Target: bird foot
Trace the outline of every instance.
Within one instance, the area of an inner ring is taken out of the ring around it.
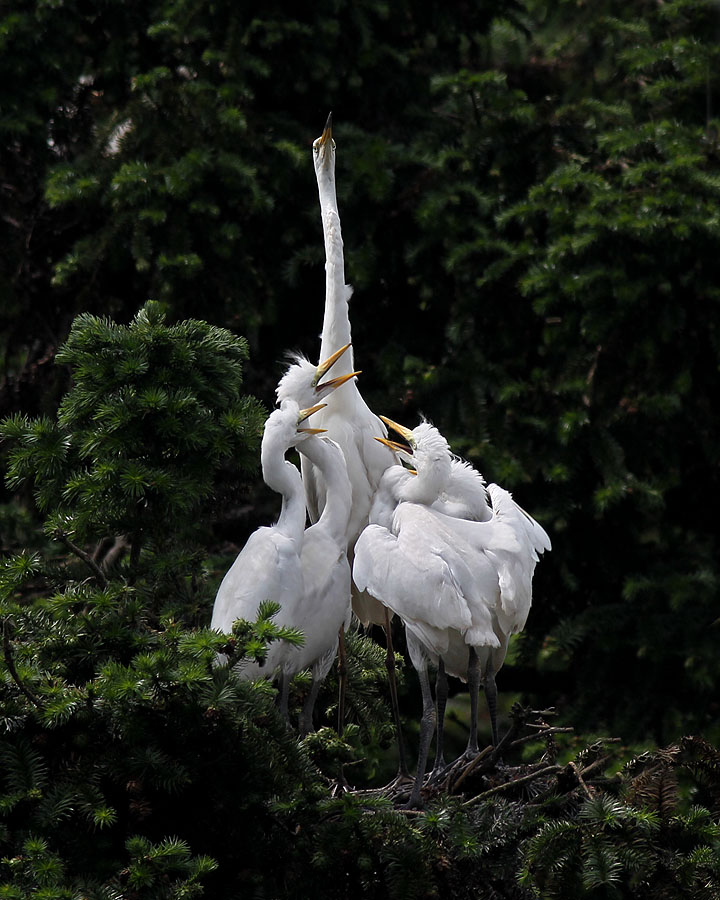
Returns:
[[[421,797],[413,792],[410,796],[408,802],[404,804],[399,808],[406,810],[425,810],[425,805]]]
[[[330,793],[333,798],[340,796],[351,791],[352,788],[345,777],[344,772],[341,768],[337,779],[331,783]]]
[[[443,759],[435,762],[433,768],[427,777],[428,784],[435,784],[441,781],[448,772],[452,765],[449,766]]]
[[[386,785],[381,789],[383,793],[391,793],[401,791],[405,788],[413,784],[415,778],[406,771],[399,770],[394,778]]]

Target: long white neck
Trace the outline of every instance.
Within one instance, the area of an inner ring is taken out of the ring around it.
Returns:
[[[353,290],[345,284],[343,244],[336,194],[333,159],[328,165],[321,165],[317,172],[317,176],[326,258],[326,295],[320,354],[320,359],[326,359],[343,345],[351,342],[351,332],[348,303]],[[354,369],[352,346],[335,365],[333,370],[334,376],[348,373]]]
[[[294,539],[300,544],[304,531],[306,513],[305,504],[305,494],[300,473],[294,465],[284,459],[284,454],[288,449],[287,444],[264,439],[262,443],[261,456],[263,479],[270,488],[282,496],[282,509],[276,525],[277,530],[289,538]]]
[[[400,494],[403,501],[426,504],[430,505],[437,500],[440,494],[447,486],[450,476],[450,461],[449,457],[427,463],[420,467],[419,465],[417,475],[404,482],[401,487]]]
[[[314,527],[327,529],[328,534],[341,546],[345,547],[347,529],[352,501],[352,491],[343,453],[335,443],[325,439],[309,439],[297,448],[319,469],[326,487],[326,501],[320,517]]]

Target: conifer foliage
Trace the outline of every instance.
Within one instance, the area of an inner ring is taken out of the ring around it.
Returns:
[[[0,897],[51,900],[172,900],[200,896],[425,898],[435,896],[512,898],[715,897],[720,886],[719,753],[700,738],[636,758],[616,777],[606,774],[611,759],[602,740],[585,749],[579,741],[562,759],[554,738],[570,730],[548,726],[544,715],[517,707],[502,747],[455,766],[427,791],[425,812],[398,810],[395,793],[381,789],[336,790],[342,763],[363,763],[390,734],[390,711],[378,698],[377,681],[384,678],[383,651],[361,635],[351,635],[350,724],[341,737],[325,726],[300,743],[279,714],[273,685],[240,678],[243,658],[262,660],[270,641],[302,641],[301,633],[274,625],[277,603],[262,604],[257,622],[236,622],[230,636],[207,630],[212,590],[197,555],[198,526],[217,466],[231,454],[242,465],[257,453],[259,407],[239,394],[244,343],[197,320],[168,326],[159,307],[149,304],[125,327],[87,315],[79,318],[58,358],[70,365],[72,382],[56,420],[11,417],[1,424],[8,460],[8,482],[32,486],[48,532],[30,550],[5,556],[0,571],[2,654],[0,661]],[[180,500],[173,480],[181,471],[189,497]],[[120,529],[130,532],[125,543],[105,542]],[[301,676],[293,693],[308,689]]]
[[[160,305],[152,302],[143,307],[128,326],[120,326],[106,318],[80,315],[56,360],[72,369],[72,384],[60,406],[56,420],[15,415],[4,422],[0,433],[12,446],[8,459],[8,485],[32,484],[39,509],[46,515],[46,532],[72,546],[124,534],[129,552],[130,579],[135,579],[143,547],[155,554],[179,543],[182,527],[191,530],[192,517],[212,495],[219,465],[230,458],[241,471],[253,470],[262,416],[259,404],[242,394],[242,365],[247,357],[246,342],[224,330],[193,319],[168,326]],[[96,578],[104,580],[96,564],[78,549]]]

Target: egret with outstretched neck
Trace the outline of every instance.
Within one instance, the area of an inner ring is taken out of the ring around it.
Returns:
[[[387,468],[399,464],[394,454],[373,439],[388,436],[384,424],[366,405],[354,380],[350,380],[327,398],[327,406],[313,417],[313,425],[327,430],[328,436],[340,446],[345,456],[352,493],[352,505],[347,530],[347,552],[351,562],[356,540],[367,524],[373,497]],[[335,181],[336,146],[332,136],[332,118],[330,114],[322,134],[313,144],[313,159],[318,188],[325,252],[325,302],[320,353],[321,359],[329,358],[340,347],[351,342],[349,307],[352,288],[345,283],[344,252]],[[386,661],[394,720],[397,732],[400,776],[407,777],[407,770],[401,732],[389,609],[369,593],[352,589],[352,610],[363,625],[376,624],[384,628],[387,646]],[[326,487],[320,471],[302,459],[302,470],[310,519],[315,521],[324,508]],[[337,362],[334,370],[340,377],[355,370],[352,349]]]

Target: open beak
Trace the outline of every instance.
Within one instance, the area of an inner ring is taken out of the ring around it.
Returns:
[[[324,361],[318,365],[315,376],[313,380],[313,386],[317,386],[326,373],[349,348],[352,343],[347,343]]]
[[[320,403],[312,407],[301,410],[299,412],[297,423],[299,425],[313,414],[327,406],[328,405],[324,403]]]
[[[313,383],[315,390],[320,396],[324,396],[326,393],[339,387],[347,381],[360,374],[359,370],[330,380],[322,383],[320,381],[340,357],[347,351],[352,344],[348,343],[335,352],[327,359],[319,364],[317,368]]]
[[[398,433],[409,443],[413,449],[416,445],[415,439],[412,431],[388,418],[384,416],[380,416],[380,419],[392,430]]]
[[[328,429],[319,428],[299,427],[301,423],[311,416],[314,413],[326,407],[326,403],[321,403],[312,407],[300,410],[298,417],[297,424],[298,426],[296,430],[301,433],[313,435],[325,433]]]
[[[361,374],[361,369],[333,379],[317,386],[316,391],[322,391],[323,395],[328,389],[332,390],[336,389],[351,379]]]
[[[394,452],[403,454],[408,455],[408,449],[406,446],[385,438],[379,437],[375,437],[374,439],[389,448]]]
[[[415,460],[408,447],[404,445],[385,438],[375,437],[375,440],[383,444],[397,454],[403,466],[413,474],[417,474],[414,468]]]

